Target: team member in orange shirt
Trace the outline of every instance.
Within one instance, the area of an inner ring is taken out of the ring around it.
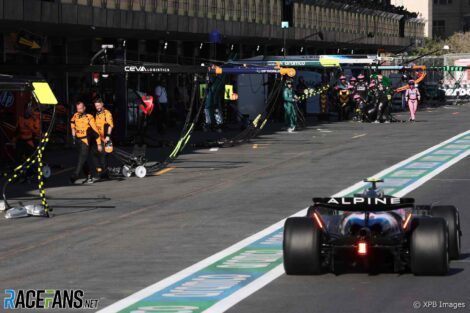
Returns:
[[[82,101],[76,103],[76,111],[71,120],[71,126],[72,136],[75,143],[78,144],[78,159],[76,168],[73,174],[70,178],[70,182],[74,183],[78,178],[82,169],[86,163],[90,150],[91,139],[96,141],[96,148],[99,152],[103,151],[102,143],[97,126],[96,127],[95,119],[92,115],[86,113],[86,107]],[[90,177],[83,183],[91,183],[95,180],[91,178],[89,169],[85,168],[85,173]]]
[[[96,111],[95,118],[96,124],[101,141],[102,148],[103,148],[101,152],[95,150],[95,158],[99,160],[99,166],[97,170],[102,177],[106,175],[106,169],[107,165],[106,158],[106,154],[104,150],[104,144],[111,144],[111,137],[112,131],[114,127],[113,117],[110,111],[104,108],[104,102],[100,99],[95,99],[94,103]]]
[[[16,157],[18,162],[21,162],[25,159],[32,155],[35,149],[35,140],[39,136],[40,132],[40,121],[38,117],[33,114],[31,107],[28,106],[25,110],[23,115],[18,117],[16,128]]]

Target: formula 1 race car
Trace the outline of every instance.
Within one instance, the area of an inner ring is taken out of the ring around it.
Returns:
[[[414,204],[414,198],[398,198],[384,195],[383,189],[377,188],[377,183],[384,180],[364,180],[372,183],[371,187],[366,188],[363,193],[347,198],[314,198],[306,217],[291,217],[286,220],[284,228],[283,255],[286,275],[299,275],[320,274],[327,271],[338,272],[338,268],[345,267],[361,268],[367,271],[381,271],[387,267],[396,272],[410,271],[416,275],[446,275],[449,269],[449,259],[459,259],[461,244],[461,234],[459,212],[455,206],[447,205],[431,206]]]

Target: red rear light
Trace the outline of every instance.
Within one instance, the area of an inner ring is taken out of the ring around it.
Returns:
[[[321,219],[315,211],[313,214],[314,219],[319,227],[321,228],[319,229],[323,229],[323,224]]]
[[[363,256],[367,255],[368,249],[367,243],[363,241],[362,241],[358,243],[357,249],[357,253],[362,256]]]
[[[403,229],[406,229],[411,219],[412,214],[410,213],[409,213],[406,218],[403,224]]]

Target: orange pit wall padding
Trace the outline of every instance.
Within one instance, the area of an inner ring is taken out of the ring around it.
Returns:
[[[418,84],[423,81],[427,75],[426,70],[426,66],[413,66],[412,69],[416,71],[421,70],[422,70],[422,72],[418,72],[418,74],[421,73],[421,74],[414,82]],[[408,82],[407,84],[403,86],[398,88],[393,92],[398,93],[399,93],[409,89],[409,87]]]

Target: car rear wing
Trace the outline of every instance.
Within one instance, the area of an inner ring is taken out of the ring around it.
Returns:
[[[327,198],[313,198],[314,207],[325,208],[334,210],[354,212],[380,212],[398,210],[396,209],[414,207],[414,198],[402,198],[390,197],[376,198],[354,197],[329,197]]]

